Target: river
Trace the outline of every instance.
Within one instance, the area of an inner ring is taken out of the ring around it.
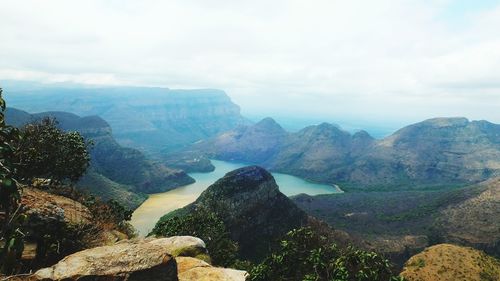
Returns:
[[[151,194],[147,200],[133,213],[131,223],[137,230],[141,236],[147,235],[152,229],[161,216],[169,212],[182,207],[190,203],[194,202],[197,198],[205,189],[227,173],[233,170],[246,166],[245,164],[221,161],[217,160],[211,160],[216,169],[212,172],[208,173],[190,173],[189,175],[197,181],[195,183],[180,187],[167,192],[155,194]],[[272,173],[280,189],[285,195],[290,196],[296,195],[302,193],[313,195],[343,192],[336,186],[313,183],[291,175],[276,173]]]

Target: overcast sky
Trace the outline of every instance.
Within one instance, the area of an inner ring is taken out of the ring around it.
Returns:
[[[93,84],[168,86],[172,88],[217,88],[225,90],[249,115],[281,115],[364,120],[376,122],[411,122],[437,116],[464,116],[474,119],[484,119],[500,123],[500,1],[474,0],[357,1],[309,0],[196,1],[192,0],[166,1],[107,0],[51,1],[0,0],[0,79],[15,79],[54,82],[68,81]]]

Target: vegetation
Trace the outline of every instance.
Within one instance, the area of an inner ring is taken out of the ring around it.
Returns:
[[[59,183],[65,181],[76,182],[84,173],[89,165],[90,157],[87,149],[87,145],[80,134],[76,132],[64,132],[58,128],[56,120],[47,118],[37,123],[27,125],[20,130],[5,124],[5,113],[6,105],[2,97],[2,92],[0,88],[0,221],[1,227],[0,248],[0,269],[2,273],[9,274],[15,273],[25,269],[20,261],[27,239],[37,243],[35,260],[29,266],[30,268],[50,263],[69,253],[73,252],[82,248],[82,238],[91,226],[81,226],[69,225],[54,218],[48,218],[50,222],[39,219],[36,214],[26,215],[20,202],[21,196],[21,186],[17,180],[22,180],[30,184],[34,178],[41,177],[51,179],[50,183]],[[110,207],[114,216],[120,210],[115,204]]]
[[[1,221],[0,243],[4,243],[0,251],[0,270],[5,273],[11,273],[15,270],[16,262],[21,256],[24,248],[23,239],[24,233],[20,230],[25,219],[25,216],[19,214],[19,209],[20,192],[18,183],[16,179],[17,164],[17,160],[14,143],[20,139],[20,135],[18,130],[10,126],[6,126],[4,115],[6,104],[2,96],[2,90],[0,87],[0,223]]]
[[[56,119],[44,118],[41,121],[24,126],[21,130],[22,137],[17,144],[17,152],[20,163],[19,168],[19,176],[26,181],[30,181],[36,177],[47,178],[59,182],[66,180],[76,182],[83,175],[90,163],[90,156],[87,148],[89,144],[85,142],[82,136],[77,132],[65,132],[58,127]]]
[[[500,276],[500,261],[492,256],[488,256],[483,252],[472,248],[459,246],[450,244],[440,244],[428,248],[412,257],[406,263],[401,275],[410,280],[423,280],[421,281],[442,280],[498,281]]]
[[[328,243],[326,238],[319,235],[310,228],[301,228],[289,232],[281,242],[280,248],[261,263],[251,270],[249,280],[253,281],[268,280],[274,280],[278,281],[285,280],[336,280],[340,281],[345,280],[367,281],[388,280],[403,280],[392,275],[389,262],[381,256],[373,252],[366,252],[349,247],[345,249],[341,249],[334,244]]]
[[[175,216],[163,219],[158,222],[151,233],[160,236],[164,236],[189,235],[198,237],[205,242],[213,264],[220,266],[227,267],[233,266],[237,261],[238,246],[236,242],[232,241],[226,228],[222,220],[213,213],[202,211],[196,211],[184,216]]]

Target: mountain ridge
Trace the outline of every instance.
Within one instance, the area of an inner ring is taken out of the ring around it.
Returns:
[[[240,107],[232,102],[230,98],[224,91],[215,89],[196,89],[190,90],[153,87],[79,87],[74,85],[66,87],[50,85],[36,85],[24,88],[20,85],[8,85],[4,88],[9,92],[8,103],[14,107],[22,108],[30,112],[53,111],[60,111],[71,112],[82,116],[97,115],[108,121],[112,128],[116,139],[121,145],[133,147],[155,156],[165,152],[171,152],[197,141],[240,126],[251,123],[240,114]]]
[[[424,188],[437,188],[449,186],[463,186],[479,182],[500,174],[500,125],[485,121],[472,121],[462,118],[433,118],[404,127],[387,137],[379,140],[372,138],[365,130],[351,134],[332,124],[324,123],[307,127],[295,133],[276,130],[269,132],[263,131],[256,125],[244,126],[196,144],[185,150],[221,160],[255,163],[273,171],[291,174],[315,181],[331,184],[338,184],[345,190],[390,190]]]

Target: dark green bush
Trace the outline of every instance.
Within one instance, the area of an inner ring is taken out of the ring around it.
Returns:
[[[229,267],[237,262],[237,257],[238,247],[237,243],[231,240],[228,232],[222,220],[217,217],[214,213],[201,211],[196,211],[192,213],[184,216],[178,216],[162,219],[158,222],[152,232],[154,235],[167,237],[181,235],[188,235],[197,237],[201,239],[205,242],[213,264],[218,266]]]
[[[398,277],[394,277],[391,271],[389,262],[381,256],[373,252],[367,252],[349,247],[345,249],[340,249],[337,245],[326,242],[326,238],[319,235],[310,228],[301,228],[289,232],[281,242],[280,248],[258,265],[251,270],[248,280],[255,281],[264,281],[271,280],[275,281],[296,280],[323,280],[328,281],[332,280],[341,281],[377,281],[402,280]]]
[[[18,171],[19,177],[27,181],[29,181],[36,177],[41,178],[47,178],[59,182],[65,180],[76,182],[85,172],[90,162],[90,156],[87,148],[89,144],[85,142],[83,137],[77,132],[65,132],[58,128],[57,123],[54,119],[44,117],[41,121],[26,125],[21,130],[22,137],[17,144],[17,155],[20,163]]]

